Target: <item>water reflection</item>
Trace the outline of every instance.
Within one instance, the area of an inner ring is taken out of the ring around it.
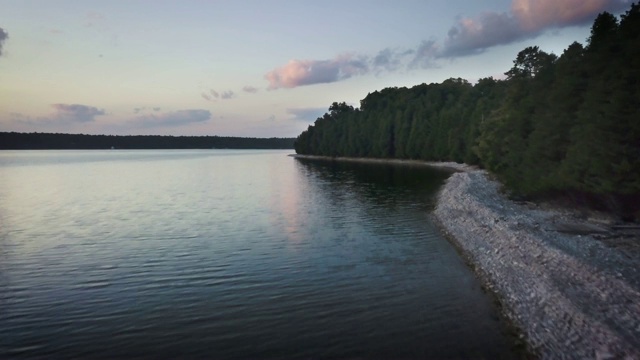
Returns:
[[[329,213],[317,215],[331,218],[331,228],[338,228],[356,223],[370,222],[369,227],[378,234],[391,235],[395,232],[404,233],[403,223],[411,230],[416,222],[431,226],[426,214],[434,207],[436,192],[450,174],[450,171],[420,166],[411,166],[392,164],[348,162],[319,160],[296,159],[297,171],[301,173],[300,179],[304,179],[309,191],[316,195],[311,201],[319,202],[332,209]],[[436,231],[429,228],[430,233]]]
[[[448,170],[417,165],[373,163],[363,162],[351,162],[297,158],[298,170],[307,176],[318,178],[322,184],[329,184],[338,190],[324,189],[339,198],[341,193],[352,191],[356,192],[359,197],[375,203],[381,201],[390,201],[384,205],[394,206],[405,202],[403,197],[409,196],[416,200],[423,200],[428,209],[434,205],[434,195],[439,188],[452,172]],[[386,194],[397,194],[401,196],[383,196]]]
[[[0,358],[165,358],[188,357],[208,358],[415,357],[462,357],[480,353],[483,357],[500,357],[510,353],[489,305],[473,276],[426,219],[430,197],[447,174],[431,175],[427,170],[364,164],[315,163],[292,159],[283,152],[248,152],[244,154],[205,151],[193,153],[163,151],[136,155],[88,152],[35,165],[50,155],[34,151],[35,160],[23,154],[0,165]]]

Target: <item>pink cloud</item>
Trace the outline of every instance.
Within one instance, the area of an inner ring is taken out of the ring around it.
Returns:
[[[613,13],[618,13],[628,6],[628,0],[512,0],[510,8],[500,12],[490,11],[470,17],[460,17],[450,29],[446,37],[440,41],[433,39],[423,41],[414,48],[408,49],[384,48],[375,55],[353,54],[343,55],[327,60],[305,60],[295,59],[268,72],[264,77],[268,82],[268,90],[334,82],[369,73],[391,72],[403,69],[428,68],[438,67],[437,59],[452,58],[479,54],[494,46],[509,44],[539,36],[547,30],[579,25],[587,25],[593,21],[599,13],[606,11]],[[256,89],[244,87],[243,91],[252,92]]]
[[[268,89],[273,90],[280,88],[292,88],[300,86],[324,83],[330,83],[346,79],[356,75],[360,75],[368,72],[368,65],[366,60],[355,57],[351,55],[341,55],[332,60],[291,60],[285,65],[268,72],[265,76],[269,83]]]
[[[519,22],[521,28],[526,31],[537,31],[549,27],[561,27],[579,24],[592,21],[595,15],[601,12],[609,10],[617,10],[626,5],[622,1],[616,0],[514,0],[512,4],[511,11],[514,16]]]
[[[513,0],[510,12],[486,12],[474,18],[463,17],[451,28],[445,41],[443,50],[438,56],[443,57],[452,57],[470,55],[482,52],[493,46],[510,43],[521,40],[538,36],[545,30],[589,23],[600,13],[604,11],[617,12],[628,6],[624,0]]]

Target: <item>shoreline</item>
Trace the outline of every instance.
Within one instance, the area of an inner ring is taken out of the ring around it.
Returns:
[[[631,249],[612,246],[612,240],[605,241],[610,234],[602,219],[581,217],[567,209],[541,208],[534,204],[513,202],[500,192],[500,184],[490,178],[487,172],[468,165],[453,163],[437,163],[409,160],[350,158],[293,155],[294,157],[327,160],[422,165],[454,170],[438,194],[432,218],[446,237],[458,250],[483,284],[497,299],[505,316],[522,336],[532,354],[541,358],[572,358],[581,359],[640,358],[640,253],[637,238],[631,238]]]
[[[454,162],[429,162],[420,160],[398,159],[385,159],[377,158],[355,157],[335,157],[312,155],[289,154],[288,156],[295,158],[308,159],[312,159],[324,161],[332,161],[355,162],[371,163],[390,164],[413,165],[426,166],[442,168],[453,170],[459,172],[474,170],[478,169],[477,167],[465,164],[462,164]]]

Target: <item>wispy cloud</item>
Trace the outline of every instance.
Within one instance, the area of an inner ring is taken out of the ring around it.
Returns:
[[[32,131],[36,129],[59,132],[71,132],[84,129],[96,129],[96,126],[103,129],[108,129],[113,132],[126,134],[142,129],[151,129],[174,128],[207,122],[213,118],[210,110],[198,109],[190,109],[162,112],[160,107],[149,108],[145,107],[134,108],[133,112],[139,114],[121,122],[112,123],[95,121],[98,116],[108,115],[105,110],[91,106],[76,104],[51,104],[52,112],[45,116],[33,117],[17,113],[10,113],[10,123],[12,127]]]
[[[529,38],[537,37],[546,30],[587,24],[593,20],[598,13],[605,11],[617,12],[627,6],[626,2],[619,0],[513,0],[510,11],[501,13],[495,12],[486,12],[474,18],[465,17],[458,19],[457,23],[450,29],[442,50],[438,57],[454,57],[471,55],[481,53],[494,46],[507,44]]]
[[[412,69],[417,68],[431,68],[438,67],[434,59],[436,58],[440,50],[435,40],[430,40],[428,41],[424,41],[414,50],[408,51],[404,53],[408,55],[412,55],[412,59],[408,64],[408,68]]]
[[[229,90],[230,91],[224,91],[220,96],[221,99],[226,100],[231,99],[235,97],[235,93],[233,91]]]
[[[96,108],[96,107],[78,104],[52,104],[51,106],[54,108],[55,112],[54,118],[59,119],[70,122],[79,122],[81,123],[94,121],[96,116],[102,115],[106,114],[104,110]]]
[[[526,37],[526,33],[520,28],[516,19],[512,16],[506,13],[485,13],[474,19],[468,18],[462,18],[449,30],[448,35],[444,43],[444,47],[442,52],[435,55],[438,57],[452,57],[465,56],[480,53],[493,46],[501,44],[506,44],[522,38]]]
[[[301,86],[325,83],[331,83],[348,79],[352,77],[364,75],[371,73],[391,72],[406,68],[427,68],[436,67],[435,61],[438,50],[435,40],[422,42],[416,49],[396,49],[386,48],[378,52],[375,56],[361,55],[341,55],[332,60],[292,60],[287,64],[268,72],[265,77],[269,83],[268,90],[274,90],[281,88],[293,88]]]
[[[243,91],[249,93],[254,94],[258,92],[260,90],[257,88],[252,86],[248,86],[248,85],[242,88]]]
[[[105,110],[96,107],[78,104],[52,104],[52,112],[45,116],[33,117],[27,116],[17,113],[11,113],[12,121],[19,124],[46,128],[50,128],[62,126],[68,128],[77,125],[85,124],[94,122],[98,116],[106,115]]]
[[[211,119],[212,115],[210,111],[201,109],[188,109],[186,110],[181,110],[159,114],[147,114],[139,116],[129,121],[128,124],[135,127],[142,128],[173,127],[176,127],[196,123],[206,122]]]
[[[236,97],[236,96],[235,92],[231,90],[223,91],[221,93],[213,89],[209,89],[208,91],[204,92],[201,93],[201,97],[206,100],[211,102],[215,102],[218,100],[228,100]]]
[[[284,66],[275,69],[267,73],[265,77],[269,83],[268,89],[273,90],[281,88],[292,88],[305,85],[328,83],[344,80],[356,75],[361,75],[369,72],[368,63],[368,59],[351,55],[341,55],[331,60],[292,60]]]
[[[3,46],[6,39],[8,39],[8,33],[2,28],[0,28],[0,56],[2,55],[3,51]]]
[[[371,60],[373,67],[386,70],[387,71],[394,71],[401,67],[402,63],[402,59],[398,52],[393,50],[389,48],[384,49],[379,51]]]
[[[617,0],[513,0],[511,11],[519,21],[521,28],[527,31],[539,31],[551,27],[561,27],[587,24],[593,21],[594,17],[598,14],[604,11],[617,12],[622,10],[628,6],[628,1]]]
[[[375,73],[400,71],[408,69],[438,67],[440,59],[467,56],[481,53],[494,46],[503,45],[539,36],[546,30],[588,24],[602,11],[618,12],[628,6],[626,0],[513,0],[510,9],[503,12],[486,12],[473,17],[460,17],[450,29],[445,37],[440,41],[433,39],[423,41],[414,48],[402,49],[384,48],[374,55],[354,54],[340,56],[330,60],[293,60],[268,72],[265,76],[270,90],[341,81],[355,76]]]
[[[161,110],[161,108],[159,107],[154,107],[150,108],[146,107],[137,107],[133,109],[133,113],[136,114],[138,114],[144,111],[152,111],[150,110],[157,112]]]
[[[214,102],[218,99],[220,98],[220,94],[216,91],[212,89],[207,90],[209,91],[204,91],[201,93],[201,97],[206,100],[209,101]]]

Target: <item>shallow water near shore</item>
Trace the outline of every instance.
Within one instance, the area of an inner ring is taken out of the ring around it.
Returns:
[[[232,358],[351,358],[355,357],[508,358],[515,356],[497,311],[459,255],[429,220],[435,194],[449,173],[422,166],[345,163],[299,159],[286,156],[290,151],[190,150],[158,151],[0,151],[0,358],[164,358],[187,357]]]

